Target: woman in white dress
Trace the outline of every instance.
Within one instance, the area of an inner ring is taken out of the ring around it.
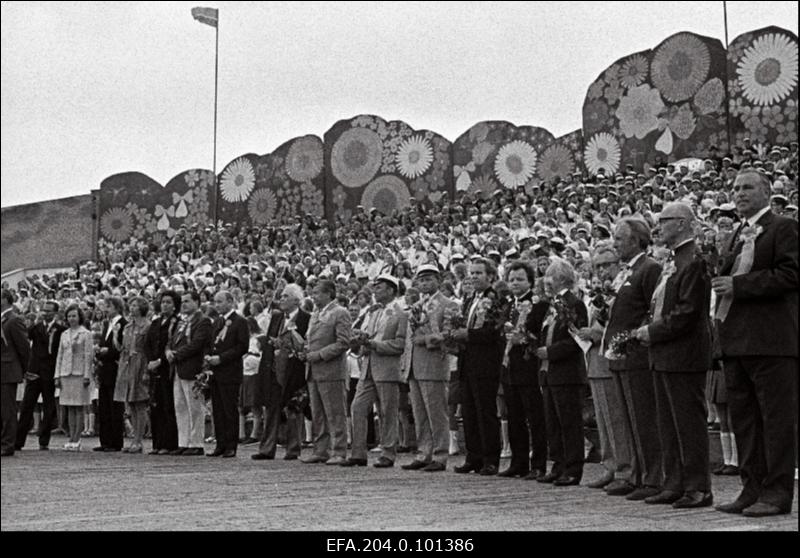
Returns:
[[[83,425],[83,408],[90,403],[90,387],[94,366],[93,334],[84,325],[84,314],[78,306],[73,304],[66,309],[66,318],[69,328],[62,335],[57,356],[55,372],[55,385],[60,388],[59,405],[66,407],[69,431],[69,441],[64,445],[67,451],[80,451],[81,429]]]

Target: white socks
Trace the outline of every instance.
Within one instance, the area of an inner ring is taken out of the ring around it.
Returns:
[[[449,431],[449,455],[454,456],[459,454],[458,437],[458,431]]]
[[[719,436],[721,441],[724,464],[729,465],[738,466],[738,453],[736,445],[735,435],[731,432],[720,432]]]
[[[738,459],[738,452],[736,443],[735,434],[731,432],[728,435],[730,440],[731,448],[731,460],[730,464],[737,467],[739,466]]]

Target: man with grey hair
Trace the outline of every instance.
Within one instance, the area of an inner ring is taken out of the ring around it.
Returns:
[[[712,280],[712,286],[719,298],[716,314],[719,324],[720,342],[731,416],[739,454],[743,489],[735,501],[717,507],[720,511],[756,517],[790,513],[794,494],[797,439],[798,297],[798,225],[796,221],[771,213],[769,206],[770,186],[766,176],[754,170],[739,172],[733,187],[734,202],[742,221],[723,252],[720,275]]]
[[[705,376],[711,365],[711,343],[709,313],[711,287],[704,260],[699,255],[694,239],[695,216],[689,204],[677,202],[666,205],[659,218],[661,236],[674,255],[674,259],[664,268],[652,299],[649,323],[637,329],[636,338],[649,347],[650,367],[653,373],[659,434],[665,478],[662,492],[644,499],[647,504],[671,504],[675,508],[696,508],[710,506],[712,501],[709,461],[709,443],[706,422],[705,397]]]
[[[656,420],[654,387],[646,346],[632,347],[622,358],[609,360],[609,368],[623,403],[625,436],[633,441],[632,472],[630,480],[616,479],[605,488],[608,495],[625,495],[630,500],[640,500],[658,494],[661,490],[662,473],[660,459],[660,447]],[[602,341],[602,353],[606,355],[615,336],[632,332],[644,323],[649,313],[650,303],[661,273],[661,266],[645,253],[651,242],[650,228],[644,220],[635,218],[626,218],[618,221],[614,235],[614,246],[623,264],[612,285],[612,289],[616,294],[609,311],[609,317]]]

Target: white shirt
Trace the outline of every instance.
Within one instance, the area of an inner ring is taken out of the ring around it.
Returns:
[[[0,314],[0,319],[4,318],[4,317],[15,308],[12,307],[10,307],[1,313]]]
[[[628,268],[631,269],[640,258],[645,255],[645,252],[641,252],[632,258],[627,264]]]
[[[757,213],[746,220],[747,225],[753,227],[755,226],[759,219],[771,209],[769,205],[761,210]]]
[[[108,330],[106,334],[106,339],[108,339],[111,334],[113,330],[114,325],[121,319],[121,315],[116,315],[116,316],[110,319],[108,326]]]

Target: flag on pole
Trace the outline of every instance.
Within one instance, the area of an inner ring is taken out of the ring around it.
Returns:
[[[218,25],[218,9],[202,7],[196,7],[191,9],[191,13],[194,19],[202,23],[215,27]]]

